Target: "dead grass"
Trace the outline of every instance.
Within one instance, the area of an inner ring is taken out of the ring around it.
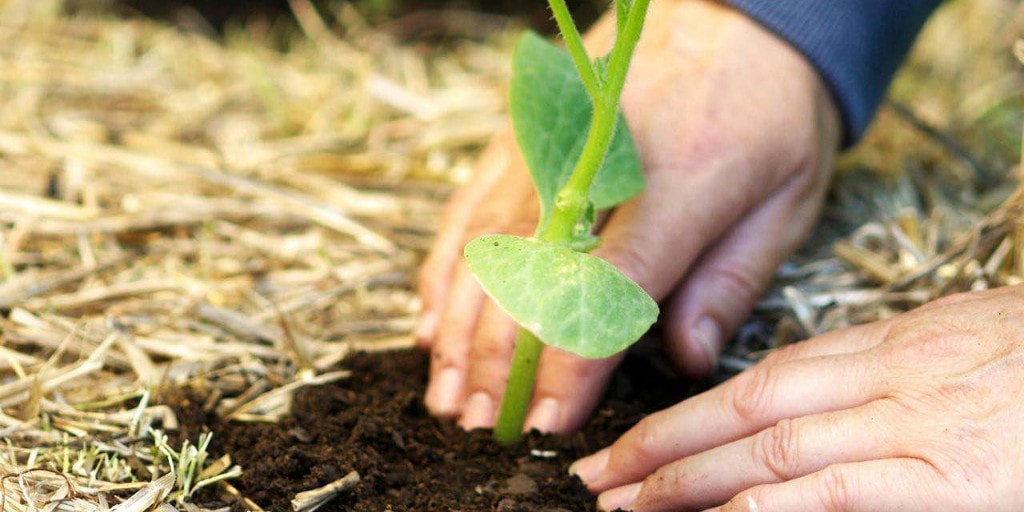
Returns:
[[[7,507],[26,510],[60,502],[61,508],[98,509],[111,505],[148,511],[163,502],[189,507],[192,492],[238,472],[229,461],[207,464],[204,446],[169,446],[165,433],[178,428],[174,411],[158,400],[165,388],[192,387],[208,396],[204,408],[240,421],[274,421],[286,412],[295,389],[347,377],[336,365],[352,349],[384,350],[413,344],[409,334],[418,305],[412,285],[418,259],[427,246],[451,182],[466,174],[477,149],[503,121],[506,49],[498,41],[456,43],[445,53],[421,44],[400,45],[368,27],[347,7],[337,11],[343,36],[334,35],[305,2],[293,2],[305,33],[295,33],[286,54],[261,45],[258,31],[233,33],[223,45],[155,23],[102,17],[63,17],[38,2],[6,2],[0,30],[0,166],[0,306],[4,311],[0,352],[0,427],[8,444],[0,458]]]
[[[1018,188],[1024,82],[1024,72],[1011,51],[1024,23],[1024,10],[1015,2],[1000,0],[946,2],[926,26],[906,65],[902,68],[874,125],[859,146],[842,160],[822,225],[804,251],[781,269],[771,291],[760,301],[758,318],[746,327],[725,361],[735,369],[743,368],[769,348],[846,326],[886,318],[946,294],[1021,283],[1024,267],[1024,245],[1020,226],[1021,194]]]
[[[205,460],[206,438],[170,447],[167,435],[179,426],[165,390],[191,388],[204,397],[203,409],[242,421],[273,421],[286,412],[294,389],[347,377],[338,364],[350,350],[407,347],[418,306],[413,284],[418,261],[430,243],[444,198],[469,172],[479,148],[504,121],[509,36],[499,32],[485,40],[455,39],[440,47],[413,39],[400,44],[344,7],[331,14],[340,26],[327,28],[305,0],[291,2],[303,30],[287,38],[288,52],[269,49],[267,26],[235,31],[221,44],[156,23],[99,16],[64,17],[58,0],[0,0],[0,232],[0,429],[6,442],[0,454],[2,508],[16,510],[195,509],[190,499],[203,486],[232,492],[225,480],[239,470],[228,460]],[[805,253],[782,269],[776,286],[761,302],[757,344],[742,338],[725,361],[738,367],[748,364],[752,352],[839,326],[885,317],[951,291],[1017,283],[1024,267],[1018,196],[1009,198],[1017,149],[976,143],[1009,118],[1019,119],[1020,72],[1008,56],[1023,16],[986,15],[1013,11],[1015,4],[1000,0],[955,1],[936,19],[913,66],[896,86],[896,97],[935,132],[928,134],[887,111],[862,150],[849,158],[825,227]],[[981,175],[936,132],[961,145],[992,174]],[[335,487],[296,497],[314,502]],[[1019,141],[1019,121],[1007,135]],[[976,23],[959,24],[967,12]]]

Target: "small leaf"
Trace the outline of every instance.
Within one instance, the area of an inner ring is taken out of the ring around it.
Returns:
[[[582,216],[574,227],[572,237],[577,240],[591,238],[592,236],[592,229],[597,221],[597,212],[593,202],[592,201],[588,201],[587,207]]]
[[[470,242],[464,249],[468,264],[486,292],[521,326],[534,334],[546,344],[589,358],[607,357],[623,350],[638,339],[657,319],[658,305],[636,284],[610,264],[594,256],[574,251],[566,247],[531,239],[505,235],[485,235]]]
[[[610,60],[610,53],[593,60],[593,66],[595,73],[601,86],[604,87],[608,79],[608,68]]]
[[[519,41],[514,55],[510,110],[518,143],[529,168],[541,201],[542,227],[553,208],[555,195],[566,182],[582,151],[588,132],[593,110],[591,101],[569,55],[564,51],[536,34],[528,31]],[[640,192],[644,186],[642,166],[627,125],[620,114],[611,145],[588,197],[601,210],[615,206]]]

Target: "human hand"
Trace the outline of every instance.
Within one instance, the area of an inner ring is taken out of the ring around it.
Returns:
[[[817,219],[839,137],[839,122],[832,100],[814,70],[795,50],[749,19],[719,3],[707,1],[654,2],[621,100],[647,173],[647,191],[610,213],[602,227],[603,246],[594,253],[614,264],[663,304],[663,319],[670,355],[685,373],[698,377],[710,373],[724,339],[744,320],[779,263],[803,240]],[[461,258],[465,242],[483,233],[530,234],[537,219],[536,196],[510,131],[499,135],[486,151],[471,182],[459,190],[446,209],[437,241],[421,272],[420,293],[425,306],[416,335],[432,352],[431,376],[425,402],[434,415],[459,416],[463,427],[492,426],[508,372],[516,325],[484,296]],[[564,433],[580,426],[593,408],[617,360],[587,361],[554,349],[544,350],[527,427]],[[615,22],[604,18],[585,38],[592,56],[611,48]]]
[[[784,348],[721,386],[644,419],[608,448],[577,462],[571,469],[596,493],[601,510],[663,511],[715,510],[724,512],[777,511],[1015,511],[1024,510],[1024,435],[1024,287],[1014,287],[948,297],[886,321],[837,331]]]

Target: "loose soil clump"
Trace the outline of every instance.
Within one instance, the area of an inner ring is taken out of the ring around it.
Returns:
[[[415,350],[376,354],[353,353],[342,365],[353,372],[351,377],[330,385],[310,387],[296,394],[291,416],[276,424],[210,421],[208,428],[214,431],[216,449],[228,454],[246,470],[234,484],[242,494],[269,511],[292,510],[291,499],[299,492],[319,488],[355,470],[362,476],[359,485],[323,506],[322,511],[444,510],[542,511],[595,510],[593,497],[566,471],[573,460],[606,446],[645,415],[694,392],[696,386],[673,377],[653,355],[631,355],[616,374],[611,389],[587,426],[576,434],[563,438],[532,433],[518,446],[504,448],[493,441],[488,430],[463,431],[451,422],[431,417],[421,403],[427,379],[427,356]]]

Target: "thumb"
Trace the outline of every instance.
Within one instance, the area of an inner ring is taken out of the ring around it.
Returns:
[[[789,182],[733,227],[694,264],[682,284],[663,307],[662,315],[669,351],[676,365],[686,376],[703,377],[715,370],[719,353],[725,341],[749,316],[756,302],[772,278],[777,267],[802,243],[813,227],[820,211],[826,180],[807,176]]]
[[[643,193],[614,210],[601,229],[602,245],[592,253],[609,262],[638,284],[658,302],[667,297],[703,252],[760,199],[760,193],[772,185],[750,173],[729,172],[740,162],[727,162],[722,159],[701,168],[671,169],[653,169],[648,172],[648,184]],[[735,186],[722,187],[721,176],[731,176]]]

